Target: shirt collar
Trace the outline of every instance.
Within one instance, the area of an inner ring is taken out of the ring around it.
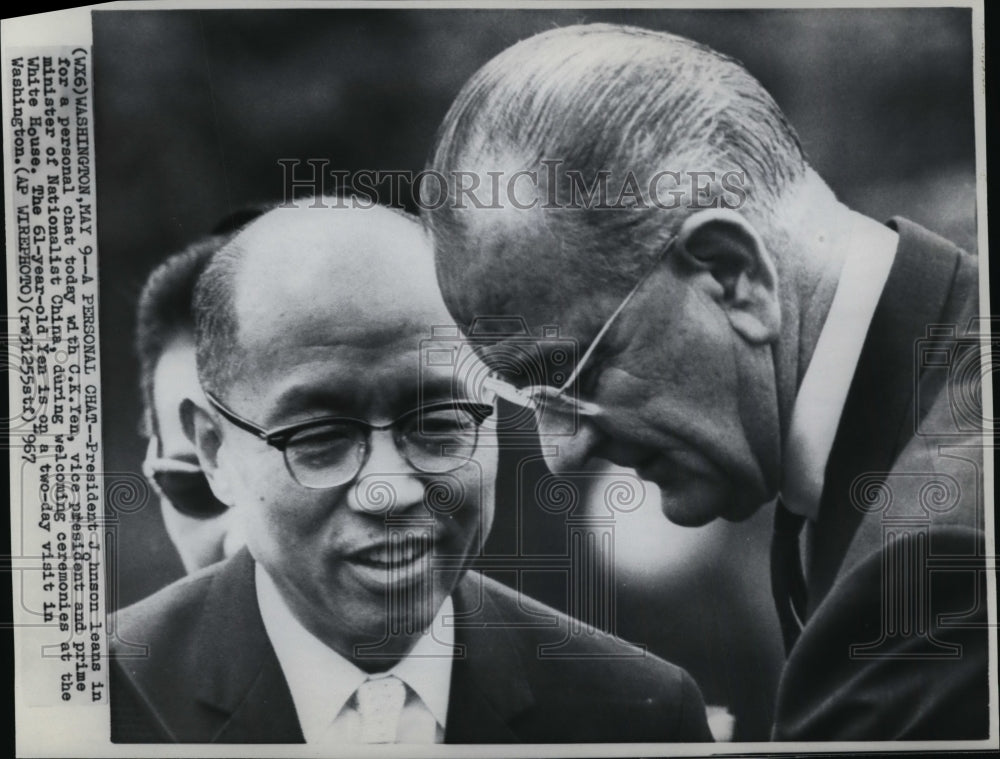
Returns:
[[[829,311],[794,403],[789,432],[784,449],[781,491],[783,503],[788,510],[812,520],[817,519],[825,478],[826,466],[866,337],[896,254],[896,246],[855,244],[846,257]]]
[[[255,562],[255,579],[257,599],[263,623],[289,687],[303,734],[307,742],[316,740],[338,715],[360,685],[368,678],[368,674],[318,639],[302,625],[288,607],[272,578],[259,562]],[[453,603],[449,596],[439,609],[427,633],[422,635],[411,652],[388,671],[407,684],[420,698],[443,729],[446,725],[453,657],[440,655],[442,650],[454,650]]]
[[[451,678],[452,656],[442,656],[442,651],[454,651],[454,614],[451,596],[445,599],[433,620],[427,634],[421,635],[416,644],[409,654],[395,665],[389,672],[403,681],[419,696],[442,728],[446,727]]]

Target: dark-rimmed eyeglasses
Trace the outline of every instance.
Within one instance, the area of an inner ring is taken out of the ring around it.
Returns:
[[[450,472],[466,464],[475,454],[481,424],[493,413],[493,405],[462,401],[449,401],[425,405],[407,412],[387,424],[376,425],[364,420],[345,417],[329,416],[267,430],[236,414],[211,393],[205,392],[206,398],[221,416],[238,428],[253,435],[283,453],[287,470],[297,483],[309,489],[327,489],[354,481],[371,454],[371,432],[391,430],[397,449],[406,462],[417,471],[430,474]]]

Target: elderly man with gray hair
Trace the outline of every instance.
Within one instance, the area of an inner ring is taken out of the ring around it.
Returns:
[[[904,218],[881,223],[844,206],[807,162],[795,133],[768,92],[736,61],[682,37],[624,26],[590,25],[552,30],[525,40],[489,61],[464,85],[441,128],[427,169],[448,180],[444,198],[424,198],[444,299],[457,322],[478,327],[478,344],[523,344],[526,336],[483,316],[520,317],[542,351],[553,326],[580,346],[574,370],[559,384],[522,388],[524,402],[536,408],[542,441],[554,471],[572,471],[592,456],[609,459],[660,485],[665,516],[678,524],[701,525],[719,517],[737,522],[778,498],[772,554],[772,587],[787,650],[772,736],[778,740],[980,739],[989,735],[986,572],[983,520],[977,259]]]

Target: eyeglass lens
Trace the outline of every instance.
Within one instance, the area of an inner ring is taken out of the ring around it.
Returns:
[[[289,439],[285,448],[285,460],[290,473],[301,485],[311,488],[326,488],[348,483],[358,474],[367,457],[370,437],[367,427],[359,423],[339,422],[304,430]],[[440,473],[454,470],[466,463],[474,452],[478,435],[478,421],[470,411],[456,407],[416,413],[395,428],[394,439],[401,454],[416,470],[429,473]]]
[[[531,390],[531,398],[534,404],[539,435],[543,438],[572,436],[577,432],[579,420],[580,409],[573,398],[567,396],[554,387],[544,386],[539,386]]]

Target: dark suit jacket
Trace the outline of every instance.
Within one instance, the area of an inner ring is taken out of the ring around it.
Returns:
[[[978,314],[977,260],[942,239],[903,219],[891,223],[899,234],[898,252],[869,330],[832,449],[818,518],[807,533],[808,620],[788,659],[779,687],[774,738],[785,740],[974,739],[988,737],[987,639],[981,459],[983,442],[976,388],[978,338],[965,336],[971,318]]]
[[[476,573],[468,573],[454,592],[457,655],[453,663],[445,741],[451,743],[646,741],[711,741],[701,694],[689,675],[679,668],[600,632],[587,632],[559,651],[563,658],[540,657],[539,645],[563,641],[571,623],[567,617]],[[179,582],[111,617],[113,663],[111,681],[112,740],[116,742],[299,743],[304,741],[286,681],[262,623],[256,599],[252,558],[245,550],[228,561]],[[136,644],[146,649],[135,657]]]

